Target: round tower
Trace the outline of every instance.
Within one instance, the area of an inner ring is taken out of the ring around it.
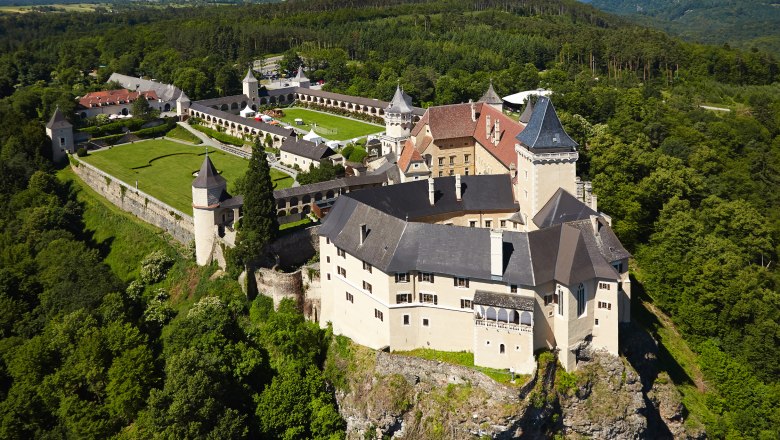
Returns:
[[[386,128],[385,135],[381,138],[383,146],[382,151],[383,155],[393,151],[396,155],[400,155],[403,144],[410,136],[413,125],[413,118],[411,101],[411,97],[403,92],[399,84],[393,98],[385,110],[385,124]]]
[[[252,68],[250,67],[245,77],[242,81],[243,90],[243,94],[250,98],[254,103],[257,100],[259,91],[258,86],[258,81],[254,76],[252,72]]]
[[[211,262],[216,238],[215,226],[217,222],[217,211],[226,192],[226,180],[219,175],[207,154],[198,175],[192,184],[193,214],[196,254],[196,261],[198,265],[206,265]]]

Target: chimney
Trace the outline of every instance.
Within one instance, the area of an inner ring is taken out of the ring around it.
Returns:
[[[500,141],[500,123],[498,118],[496,118],[495,123],[495,128],[493,136],[494,137],[493,141],[496,146]]]
[[[476,117],[476,110],[474,102],[470,99],[469,101],[471,110],[471,114],[472,122],[476,122],[477,118]]]
[[[598,234],[600,231],[601,225],[599,221],[599,219],[597,215],[590,215],[590,219],[591,225],[593,229],[594,234]]]
[[[456,201],[461,201],[462,197],[461,184],[461,175],[456,173],[455,180]]]
[[[368,230],[366,224],[361,224],[360,227],[360,242],[359,240],[360,245],[362,245],[367,237]]]
[[[597,212],[598,212],[597,197],[597,195],[591,193],[590,204],[591,209],[592,209]]]
[[[431,178],[428,178],[428,184],[429,202],[432,207],[434,204],[434,180],[431,176]]]
[[[490,138],[491,124],[491,119],[490,115],[486,115],[485,130],[485,136],[488,140]]]
[[[490,250],[491,260],[490,264],[491,270],[491,275],[493,279],[501,279],[503,274],[503,232],[500,230],[496,230],[490,229]]]

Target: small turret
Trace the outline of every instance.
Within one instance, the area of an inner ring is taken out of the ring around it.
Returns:
[[[177,108],[177,115],[182,116],[187,113],[188,108],[189,109],[191,101],[183,91],[182,91],[176,102]]]
[[[488,90],[485,92],[478,102],[484,102],[502,112],[503,106],[503,101],[498,94],[494,91],[492,80],[491,81]]]
[[[385,110],[386,139],[383,139],[383,155],[392,150],[395,154],[400,155],[402,146],[404,141],[409,138],[412,128],[412,120],[413,116],[412,111],[411,97],[402,91],[404,90],[398,84],[395,94]]]
[[[73,131],[73,126],[65,117],[58,107],[57,107],[45,127],[46,133],[51,141],[52,155],[52,161],[58,162],[65,157],[65,153],[75,153],[75,147]]]
[[[215,241],[215,234],[214,227],[217,223],[216,215],[221,202],[230,197],[226,190],[227,182],[217,171],[207,154],[196,178],[192,183],[193,217],[196,251],[196,260],[198,265],[206,265],[211,262],[213,249]]]
[[[243,90],[243,94],[250,98],[254,102],[258,97],[259,92],[257,79],[253,75],[252,69],[250,66],[245,77],[242,81]]]

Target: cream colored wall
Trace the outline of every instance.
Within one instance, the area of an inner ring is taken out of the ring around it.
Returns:
[[[515,212],[510,211],[505,212],[473,213],[465,213],[450,214],[420,218],[414,220],[426,223],[449,224],[456,226],[471,227],[471,221],[476,221],[476,227],[488,227],[486,221],[490,221],[490,228],[494,229],[517,230],[516,225],[508,220]],[[501,229],[501,219],[506,221],[505,227]]]
[[[544,304],[544,295],[553,294],[555,289],[555,282],[550,282],[535,287],[536,295],[536,301],[534,313],[534,350],[545,348],[552,349],[556,345],[554,332],[556,305],[552,303],[546,306]]]
[[[594,348],[602,348],[613,354],[618,355],[619,318],[618,289],[618,283],[614,281],[602,280],[597,285],[596,293],[593,302],[593,328],[592,332],[593,336],[592,344]],[[598,302],[605,302],[611,304],[611,311],[607,308],[598,308]],[[609,288],[598,288],[602,284],[606,284]],[[595,326],[595,319],[598,319],[599,325]]]
[[[390,311],[390,345],[392,350],[409,350],[417,348],[429,348],[447,351],[472,351],[473,345],[473,312],[469,309],[455,311],[425,304],[393,306]],[[403,315],[410,315],[410,325],[403,325]],[[428,319],[428,326],[423,326],[423,319]]]
[[[533,332],[510,330],[474,325],[473,348],[475,365],[485,366],[490,368],[503,369],[513,368],[516,373],[523,374],[531,374],[535,371],[536,363],[533,354]],[[505,347],[505,353],[500,353],[500,347],[503,343]]]
[[[462,137],[464,138],[442,139],[435,139],[429,147],[425,150],[425,154],[431,154],[431,169],[433,177],[439,177],[440,170],[442,176],[448,176],[452,170],[452,175],[457,174],[465,175],[467,174],[474,175],[475,154],[474,139],[470,137]],[[450,165],[450,157],[454,155],[454,165]],[[443,165],[439,167],[439,157],[444,159]],[[469,155],[469,162],[465,163],[465,155]],[[468,168],[468,173],[465,172]]]
[[[307,171],[312,163],[316,167],[320,167],[320,162],[291,153],[284,151],[280,151],[280,161],[284,164],[290,166],[296,165],[300,166],[302,170]]]
[[[505,174],[509,173],[509,169],[486,149],[491,148],[496,148],[492,145],[484,146],[477,142],[475,148],[475,174]]]
[[[537,213],[559,188],[562,188],[571,194],[576,196],[576,161],[578,157],[577,152],[554,154],[535,154],[531,153],[523,147],[516,145],[518,167],[517,194],[521,212],[528,217],[526,223],[528,230],[537,229],[530,220]]]

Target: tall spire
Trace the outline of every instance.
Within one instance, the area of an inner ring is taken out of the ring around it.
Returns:
[[[208,154],[208,148],[207,153],[200,169],[198,175],[192,184],[192,187],[197,188],[214,188],[226,183],[225,179],[219,175]]]
[[[491,105],[499,105],[503,104],[503,101],[494,90],[492,79],[491,78],[489,87],[487,91],[483,95],[478,102],[484,102]]]
[[[250,66],[244,79],[243,78],[243,82],[257,82],[257,79],[254,77],[251,66]]]

